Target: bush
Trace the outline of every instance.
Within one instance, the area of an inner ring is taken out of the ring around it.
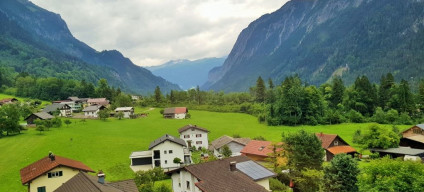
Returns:
[[[185,117],[186,119],[190,119],[191,118],[191,114],[187,113]]]
[[[181,159],[177,157],[173,159],[173,163],[177,164],[181,163]]]
[[[288,190],[289,188],[289,187],[285,185],[278,180],[273,178],[270,178],[269,181],[270,189],[274,192],[283,192]]]
[[[377,107],[376,110],[375,114],[374,114],[373,118],[376,123],[382,124],[386,124],[387,122],[386,114],[385,113],[382,109],[381,107]]]
[[[266,141],[266,139],[262,136],[257,136],[253,138],[253,140]]]
[[[413,123],[408,113],[404,112],[403,113],[402,112],[396,122],[398,124],[409,125],[413,124]]]
[[[386,120],[390,123],[395,123],[393,122],[397,121],[399,115],[397,110],[393,109],[389,109],[391,110],[387,111],[386,116]]]
[[[354,110],[350,110],[347,114],[347,116],[350,121],[350,122],[357,123],[362,123],[366,120],[365,119],[362,115],[362,114]]]
[[[162,116],[164,113],[164,109],[162,109],[159,111]]]

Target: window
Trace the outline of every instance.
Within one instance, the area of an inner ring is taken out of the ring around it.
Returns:
[[[165,164],[167,164],[167,160],[165,160]]]
[[[39,187],[37,188],[37,192],[46,192],[46,188],[44,185],[43,187]]]
[[[54,172],[49,172],[48,174],[48,178],[52,178],[59,177],[63,175],[62,171],[58,171]]]
[[[168,151],[164,150],[164,154],[167,154],[167,152]]]
[[[334,141],[334,145],[337,146],[338,146],[338,141]]]
[[[196,144],[202,144],[202,141],[196,141]]]
[[[202,134],[196,134],[197,139],[198,137],[202,137]]]
[[[171,150],[169,150],[169,154],[172,154],[174,152]]]
[[[190,189],[190,181],[186,181],[187,189]]]
[[[421,134],[422,132],[422,130],[420,129],[413,129],[413,133],[417,134]]]
[[[184,135],[184,138],[190,138],[190,135]]]

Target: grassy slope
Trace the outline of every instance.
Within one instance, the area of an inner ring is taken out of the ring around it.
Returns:
[[[150,112],[149,117],[135,120],[122,120],[110,119],[105,122],[98,120],[88,120],[85,124],[75,119],[69,127],[53,128],[41,135],[33,129],[26,131],[19,135],[0,139],[0,191],[25,191],[26,188],[21,185],[20,181],[19,170],[29,164],[47,155],[50,150],[58,155],[78,160],[83,162],[95,170],[101,169],[106,172],[108,181],[132,178],[132,173],[129,167],[130,161],[128,157],[132,151],[147,150],[150,142],[166,133],[177,136],[177,129],[187,124],[194,124],[211,130],[209,140],[213,140],[225,134],[229,135],[238,134],[244,137],[264,136],[267,140],[280,141],[282,132],[293,132],[304,128],[308,131],[314,132],[337,133],[348,142],[351,143],[353,133],[357,129],[365,129],[369,124],[348,124],[325,126],[313,126],[291,127],[286,126],[270,127],[258,123],[255,117],[244,114],[207,112],[203,111],[191,111],[192,119],[184,120],[173,120],[161,118],[158,108]],[[403,129],[411,126],[399,126]]]

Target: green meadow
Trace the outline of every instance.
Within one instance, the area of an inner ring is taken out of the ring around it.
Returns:
[[[50,150],[57,155],[81,161],[96,171],[103,170],[107,176],[106,180],[113,181],[133,178],[133,173],[129,167],[130,163],[129,156],[132,151],[147,150],[149,143],[153,140],[167,133],[178,137],[178,128],[188,124],[198,125],[210,130],[209,139],[211,141],[223,135],[229,135],[238,134],[243,137],[249,137],[262,136],[271,141],[280,141],[282,133],[289,133],[304,129],[310,132],[320,132],[338,134],[348,142],[352,144],[352,137],[355,130],[359,129],[364,131],[370,124],[348,124],[317,126],[303,126],[293,127],[285,126],[271,127],[264,124],[259,124],[256,117],[244,114],[234,113],[220,113],[201,111],[190,111],[192,118],[183,120],[163,119],[157,108],[149,112],[149,116],[144,118],[119,120],[110,118],[106,121],[96,120],[89,120],[82,122],[77,119],[72,119],[72,124],[68,126],[64,125],[60,128],[53,128],[41,134],[32,128],[19,135],[0,138],[0,191],[27,191],[20,181],[19,170],[24,167],[46,156]],[[397,126],[402,130],[411,126]],[[136,109],[138,113],[147,109]],[[389,128],[393,125],[383,125]]]

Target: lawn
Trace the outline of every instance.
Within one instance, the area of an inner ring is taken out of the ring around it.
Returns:
[[[167,133],[178,137],[177,129],[187,124],[194,124],[210,130],[209,140],[211,141],[223,135],[239,134],[243,137],[249,137],[262,136],[269,140],[280,141],[282,132],[288,133],[303,129],[312,132],[320,132],[338,134],[351,144],[353,132],[358,129],[364,130],[370,124],[349,124],[318,126],[305,126],[291,127],[285,126],[271,127],[258,123],[256,118],[250,115],[234,113],[220,113],[201,111],[190,111],[192,118],[183,120],[162,119],[158,109],[154,109],[147,118],[120,120],[110,119],[106,121],[94,120],[88,120],[84,123],[79,120],[72,119],[73,123],[68,128],[65,124],[60,128],[53,128],[41,135],[32,128],[19,135],[8,137],[0,138],[0,191],[26,191],[25,187],[21,185],[19,173],[20,169],[46,156],[50,150],[57,155],[81,161],[96,171],[101,169],[106,173],[108,181],[113,181],[132,178],[133,174],[129,167],[130,162],[129,156],[132,151],[147,150],[149,143],[153,140]],[[400,130],[411,126],[399,126]],[[140,112],[145,109],[136,109]],[[390,127],[392,125],[384,125]]]

